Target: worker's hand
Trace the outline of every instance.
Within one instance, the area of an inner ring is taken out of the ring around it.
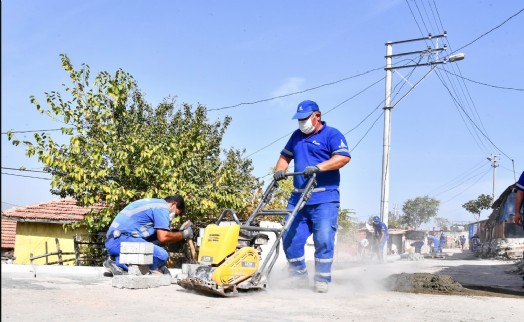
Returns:
[[[518,214],[516,214],[514,218],[516,224],[522,224],[522,215]]]
[[[275,172],[273,177],[275,181],[279,181],[285,179],[285,170],[279,170]]]
[[[305,177],[309,177],[316,173],[320,172],[320,170],[318,166],[308,166],[304,169],[303,173]]]
[[[194,234],[193,231],[194,230],[190,227],[187,228],[182,231],[183,240],[184,239],[189,239],[193,238]]]

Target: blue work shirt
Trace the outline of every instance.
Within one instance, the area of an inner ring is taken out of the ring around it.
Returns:
[[[376,224],[374,222],[373,225],[375,238],[376,237],[378,238],[380,234],[379,234],[382,230],[384,233],[384,239],[387,240],[389,235],[389,232],[387,226],[384,222],[381,221]]]
[[[127,235],[151,241],[157,240],[155,232],[156,229],[170,230],[169,207],[168,203],[163,199],[150,198],[148,199],[141,199],[133,202],[126,206],[114,219],[106,235],[107,238],[114,237],[118,237],[121,235]]]
[[[434,250],[438,250],[438,249],[440,245],[440,241],[437,237],[430,235],[429,234],[427,238],[432,241]]]
[[[294,172],[302,172],[308,166],[313,166],[330,159],[334,155],[350,156],[346,139],[341,132],[334,128],[327,126],[326,122],[322,122],[323,127],[317,133],[308,136],[297,129],[291,136],[280,155],[294,160]],[[316,173],[317,185],[306,204],[311,205],[329,202],[340,202],[339,188],[340,180],[340,173],[338,169]],[[294,176],[294,190],[288,203],[296,205],[300,197],[302,191],[305,187],[308,179],[301,175]]]

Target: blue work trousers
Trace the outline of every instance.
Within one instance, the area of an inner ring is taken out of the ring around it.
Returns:
[[[305,259],[305,245],[309,236],[313,233],[313,238],[315,250],[314,254],[315,262],[315,281],[331,282],[331,269],[333,261],[335,242],[335,237],[338,226],[338,218],[339,202],[328,203],[304,206],[296,215],[288,230],[283,236],[283,246],[289,265],[289,274],[296,277],[307,276],[307,271]],[[294,209],[294,205],[288,204],[288,210]]]
[[[121,235],[120,237],[108,239],[105,244],[108,253],[111,257],[115,259],[117,265],[127,271],[128,269],[127,265],[120,263],[120,246],[121,242],[149,242],[144,239],[131,236],[127,235]],[[153,245],[153,264],[149,265],[150,270],[154,270],[158,268],[167,263],[168,257],[168,252],[163,248],[157,245]]]

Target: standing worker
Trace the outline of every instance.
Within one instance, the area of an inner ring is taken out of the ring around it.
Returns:
[[[517,189],[515,200],[515,215],[514,219],[516,224],[522,224],[523,230],[524,228],[524,222],[523,218],[522,209],[524,197],[524,171],[523,171],[518,181],[515,185],[516,191]]]
[[[127,265],[119,262],[120,254],[120,244],[123,242],[151,242],[154,244],[153,251],[153,262],[149,267],[151,272],[169,274],[169,271],[166,265],[168,258],[168,254],[166,250],[157,244],[175,242],[193,237],[193,232],[191,226],[182,231],[171,232],[170,227],[170,222],[174,217],[183,213],[185,209],[185,202],[181,195],[175,195],[160,199],[153,198],[136,200],[125,207],[114,219],[106,235],[105,246],[110,257],[102,265],[114,275],[122,275],[127,273],[128,269]]]
[[[443,247],[446,246],[447,240],[447,238],[444,231],[441,231],[440,238],[440,242],[439,246],[440,244],[439,252],[442,253]]]
[[[373,223],[372,223],[374,231],[374,237],[376,241],[377,245],[377,253],[378,259],[380,263],[383,263],[384,247],[388,240],[389,236],[389,234],[388,229],[386,224],[382,222],[378,216],[374,216],[373,219]]]
[[[331,272],[335,243],[335,236],[338,226],[338,213],[340,205],[339,185],[340,181],[340,174],[339,169],[346,165],[351,159],[346,140],[342,133],[321,120],[321,113],[317,104],[307,99],[298,105],[296,114],[291,118],[298,120],[299,129],[294,131],[281,153],[275,168],[274,179],[278,181],[285,178],[285,172],[292,160],[294,160],[294,172],[303,172],[303,176],[294,176],[294,188],[287,205],[288,210],[294,209],[307,182],[309,177],[316,173],[317,185],[307,203],[296,215],[288,230],[283,237],[283,247],[288,261],[290,276],[301,284],[305,286],[308,281],[308,277],[305,259],[305,245],[308,238],[312,233],[315,250],[315,292],[326,293],[328,289],[328,283],[332,281]]]
[[[461,234],[460,239],[461,250],[463,250],[466,239],[466,238],[463,234],[462,236]]]

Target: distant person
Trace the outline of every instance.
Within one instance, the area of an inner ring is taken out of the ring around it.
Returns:
[[[384,247],[388,240],[389,236],[388,228],[386,224],[382,222],[378,216],[374,216],[373,219],[372,225],[374,230],[374,237],[377,244],[377,254],[379,262],[382,263],[384,262],[383,256],[384,252]]]
[[[440,247],[439,248],[439,252],[442,253],[443,251],[443,247],[445,247],[447,242],[447,238],[444,231],[441,231],[439,243]]]
[[[415,253],[419,253],[419,254],[421,253],[421,249],[424,244],[424,241],[422,240],[420,240],[410,244],[411,246],[415,248]]]
[[[428,238],[428,245],[431,244],[433,249],[432,254],[436,254],[439,253],[440,245],[440,239],[432,235],[428,235],[427,240]]]
[[[121,211],[117,215],[110,226],[106,236],[105,246],[110,257],[102,264],[106,269],[114,275],[122,275],[127,274],[128,268],[124,263],[120,263],[120,244],[123,242],[151,242],[154,244],[153,249],[153,262],[149,267],[152,273],[170,274],[166,265],[168,258],[168,254],[166,250],[157,244],[160,243],[167,243],[179,241],[193,237],[193,232],[191,227],[181,231],[170,231],[170,222],[174,217],[182,214],[185,209],[185,202],[181,195],[173,195],[162,199],[150,198],[137,200],[129,204]]]
[[[475,252],[476,252],[477,249],[480,245],[480,239],[476,233],[472,238],[471,240],[472,244],[472,251]]]
[[[283,247],[288,262],[289,274],[294,283],[300,286],[306,286],[308,282],[308,274],[304,255],[306,240],[313,234],[315,252],[314,253],[315,262],[314,291],[320,293],[328,293],[328,285],[332,280],[332,268],[335,245],[335,237],[338,225],[338,214],[340,206],[339,186],[340,182],[340,169],[348,163],[351,158],[346,139],[342,133],[322,120],[322,115],[318,105],[313,101],[307,100],[298,104],[296,112],[292,118],[297,120],[298,129],[294,131],[281,151],[275,167],[274,180],[280,180],[285,179],[285,172],[293,159],[295,172],[303,172],[303,176],[299,175],[293,177],[294,190],[288,201],[287,209],[291,210],[298,206],[302,207],[298,212],[289,228],[282,237]],[[296,205],[309,178],[316,174],[317,185],[305,205]]]
[[[516,190],[515,203],[515,223],[523,225],[522,226],[524,230],[524,224],[523,215],[521,210],[523,205],[524,195],[524,171],[523,171],[518,181],[515,185]]]
[[[463,235],[461,236],[460,237],[460,242],[461,250],[465,249],[464,248],[464,245],[466,241],[466,237]]]

